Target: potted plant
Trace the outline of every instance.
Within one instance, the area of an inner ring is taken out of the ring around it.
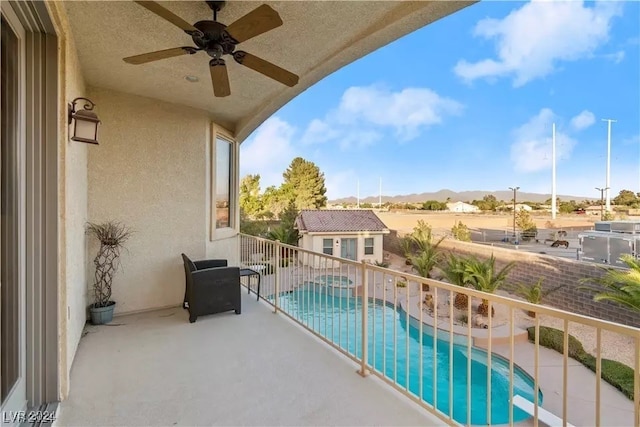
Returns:
[[[109,323],[112,319],[115,306],[115,302],[111,300],[113,279],[117,270],[120,265],[120,252],[123,247],[125,242],[129,239],[131,232],[128,227],[113,221],[109,221],[104,223],[87,223],[87,233],[97,239],[100,244],[98,251],[94,259],[95,270],[93,287],[94,295],[94,303],[90,305],[89,309],[92,323],[97,324]]]

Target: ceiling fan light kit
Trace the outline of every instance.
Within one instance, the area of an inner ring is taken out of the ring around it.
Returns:
[[[215,97],[225,97],[231,94],[226,63],[223,56],[231,56],[237,63],[260,73],[287,86],[292,87],[298,83],[299,79],[297,75],[265,60],[242,50],[235,50],[238,44],[267,32],[282,25],[283,21],[275,10],[265,3],[227,26],[217,21],[217,14],[225,5],[226,1],[206,1],[213,12],[213,21],[205,20],[190,24],[164,7],[153,1],[134,1],[136,3],[178,27],[191,36],[195,46],[185,46],[167,49],[124,58],[127,63],[137,65],[187,54],[192,55],[202,51],[206,52],[211,58],[209,62],[210,74]]]

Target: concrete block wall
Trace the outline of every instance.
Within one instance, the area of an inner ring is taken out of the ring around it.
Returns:
[[[636,327],[640,327],[640,314],[610,302],[593,302],[593,293],[588,290],[579,288],[586,286],[598,290],[598,285],[591,285],[580,283],[581,279],[589,277],[596,278],[601,276],[605,273],[604,269],[597,265],[580,261],[559,258],[546,255],[459,241],[447,238],[439,246],[442,250],[465,256],[472,255],[480,259],[486,259],[493,255],[496,259],[496,267],[501,268],[513,260],[515,264],[503,289],[513,292],[519,283],[526,284],[535,284],[540,278],[544,278],[543,289],[557,289],[545,298],[544,303],[557,308],[588,316]],[[385,236],[383,249],[401,255],[397,233],[393,232]]]

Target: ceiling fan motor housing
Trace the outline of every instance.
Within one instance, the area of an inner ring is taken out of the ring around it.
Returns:
[[[237,42],[225,32],[226,25],[216,21],[199,21],[192,25],[202,32],[202,35],[198,34],[192,35],[192,38],[197,47],[207,52],[207,54],[213,58],[219,58],[225,54],[231,54],[234,52]]]

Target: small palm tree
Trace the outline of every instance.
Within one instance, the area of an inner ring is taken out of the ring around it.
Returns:
[[[297,230],[284,226],[280,225],[272,230],[267,234],[267,238],[271,240],[277,240],[282,243],[296,246],[298,243],[298,238],[299,238]]]
[[[412,239],[408,236],[403,236],[405,237],[399,238],[399,242],[400,248],[402,252],[405,257],[407,265],[410,265],[410,259],[412,251],[412,247],[413,243]]]
[[[443,269],[443,273],[448,282],[458,286],[465,287],[467,275],[466,272],[466,260],[451,253],[447,259],[447,262]],[[454,307],[458,309],[466,309],[468,305],[468,295],[461,293],[456,293],[454,301]]]
[[[421,240],[419,255],[410,257],[411,264],[419,275],[426,278],[431,278],[431,270],[442,260],[442,254],[438,249],[438,247],[444,239],[444,237],[434,244],[430,241]],[[428,291],[430,287],[426,284],[422,284],[423,291]]]
[[[622,261],[629,267],[629,271],[624,271],[608,269],[604,276],[597,278],[589,278],[582,281],[585,282],[594,282],[608,289],[593,296],[595,301],[608,300],[634,310],[640,312],[640,260],[635,259],[632,255],[625,254],[621,256]]]
[[[515,267],[515,263],[511,262],[496,273],[495,260],[493,254],[487,261],[480,261],[473,259],[467,263],[465,270],[468,280],[476,290],[488,293],[493,293],[505,282],[509,272]],[[483,299],[481,304],[478,308],[478,313],[482,315],[488,315],[488,299]],[[495,314],[492,308],[491,317]]]
[[[430,278],[430,274],[433,268],[437,265],[441,258],[441,255],[437,248],[429,247],[417,255],[411,257],[411,260],[413,268],[421,277]]]

